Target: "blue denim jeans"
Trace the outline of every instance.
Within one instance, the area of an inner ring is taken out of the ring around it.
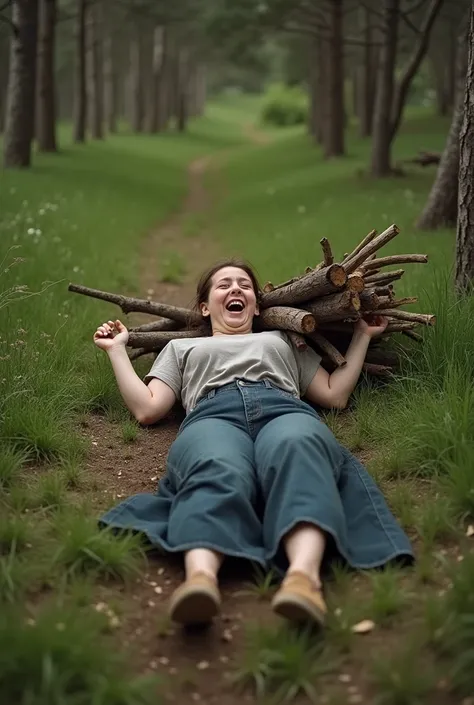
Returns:
[[[143,493],[130,498],[108,512],[101,520],[102,524],[144,532],[152,543],[170,552],[184,551],[198,547],[211,548],[226,555],[248,559],[265,567],[272,566],[283,573],[288,565],[281,540],[298,522],[310,522],[327,533],[329,552],[335,551],[356,568],[377,565],[399,555],[412,556],[409,542],[391,515],[381,495],[367,474],[358,494],[351,491],[342,498],[339,485],[347,487],[347,477],[341,477],[342,472],[352,472],[352,483],[360,478],[360,467],[355,474],[348,461],[359,463],[340,444],[310,405],[267,381],[255,383],[244,380],[237,381],[214,390],[201,399],[185,419],[169,452],[166,472],[155,495]],[[355,531],[356,543],[368,540],[369,546],[352,546],[348,527]],[[360,498],[359,506],[351,506],[351,495]],[[370,540],[375,541],[372,560]],[[353,512],[356,522],[348,515]]]

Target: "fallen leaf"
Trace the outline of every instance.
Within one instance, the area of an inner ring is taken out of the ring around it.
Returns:
[[[352,626],[352,630],[354,633],[361,634],[365,634],[370,632],[374,629],[376,625],[372,620],[366,619]]]
[[[466,536],[469,537],[470,537],[474,536],[474,525],[470,524],[467,528],[466,532]]]

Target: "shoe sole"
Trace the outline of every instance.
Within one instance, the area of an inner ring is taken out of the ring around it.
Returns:
[[[172,620],[185,626],[190,625],[196,625],[209,623],[219,613],[220,607],[220,602],[213,593],[207,590],[196,588],[190,588],[189,591],[181,593],[175,600],[171,602],[169,613]]]
[[[273,611],[278,615],[290,621],[298,623],[305,623],[312,622],[318,626],[323,628],[325,621],[325,613],[311,602],[299,595],[289,594],[284,594],[275,598],[272,604]]]

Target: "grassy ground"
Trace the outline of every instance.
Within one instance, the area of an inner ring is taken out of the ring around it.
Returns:
[[[426,333],[424,346],[414,346],[399,379],[383,387],[360,386],[350,412],[327,417],[341,440],[365,459],[416,545],[419,561],[414,571],[350,577],[336,570],[331,592],[332,612],[325,644],[310,636],[250,627],[246,648],[233,674],[238,682],[254,684],[263,696],[293,697],[301,691],[311,697],[315,683],[336,669],[341,679],[319,692],[321,702],[367,702],[407,705],[418,702],[453,703],[474,691],[472,676],[474,636],[471,590],[474,564],[466,529],[474,513],[474,412],[472,360],[474,356],[474,302],[455,302],[451,294],[452,232],[416,233],[412,227],[432,181],[433,171],[411,168],[405,177],[375,183],[362,173],[368,158],[368,144],[350,135],[347,158],[326,163],[298,130],[269,134],[270,144],[256,146],[243,139],[242,127],[253,119],[250,102],[217,104],[186,136],[138,137],[120,135],[102,144],[65,148],[60,157],[41,157],[31,172],[6,172],[1,176],[0,221],[3,263],[0,284],[0,440],[0,603],[9,607],[0,611],[0,693],[2,700],[30,705],[128,705],[155,700],[155,683],[125,675],[112,633],[117,616],[111,607],[90,610],[90,579],[130,582],[142,568],[142,547],[136,539],[97,532],[88,498],[94,487],[90,480],[84,493],[84,443],[78,429],[85,414],[100,413],[121,424],[123,443],[132,443],[139,430],[124,411],[107,364],[90,343],[92,332],[104,315],[104,304],[66,294],[68,280],[134,293],[139,279],[137,244],[152,224],[176,210],[185,192],[184,165],[202,154],[226,151],[224,170],[209,177],[210,189],[219,188],[220,197],[211,214],[214,233],[228,253],[248,256],[265,279],[279,281],[319,261],[319,238],[328,236],[337,256],[350,249],[370,230],[396,222],[403,232],[386,251],[427,252],[431,264],[412,266],[396,293],[420,295],[419,309],[437,313],[438,325]],[[441,149],[447,124],[420,113],[408,121],[395,147],[398,160],[412,156],[420,149]],[[373,634],[355,637],[351,626],[364,617],[377,623]],[[165,277],[179,278],[179,257],[171,252]],[[264,599],[272,588],[262,577],[255,588]],[[190,221],[187,236],[198,237],[202,229]],[[9,300],[43,290],[41,294],[9,305]]]

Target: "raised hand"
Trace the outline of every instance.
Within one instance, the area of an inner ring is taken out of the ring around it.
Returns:
[[[388,318],[377,314],[372,314],[358,320],[354,329],[367,335],[372,338],[382,334],[385,330],[388,324]]]
[[[128,330],[118,318],[116,321],[109,320],[98,327],[94,335],[93,339],[96,346],[101,349],[107,351],[121,346],[125,347],[128,341],[129,335]]]

